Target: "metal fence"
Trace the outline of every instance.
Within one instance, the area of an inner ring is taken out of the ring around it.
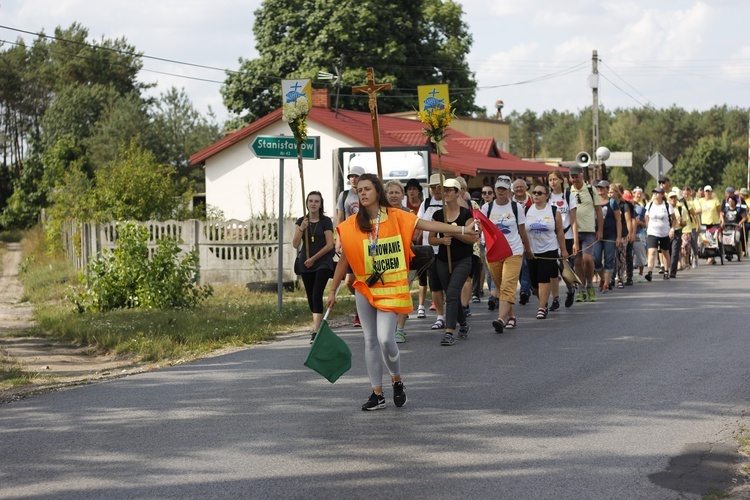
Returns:
[[[149,233],[148,245],[150,254],[156,247],[157,241],[164,238],[175,239],[183,251],[197,250],[199,257],[199,284],[245,284],[249,282],[277,281],[279,247],[278,240],[279,224],[277,219],[255,219],[245,221],[233,220],[222,221],[218,220],[152,221],[135,223],[147,228]],[[62,237],[65,252],[79,270],[84,269],[91,260],[115,248],[118,234],[118,223],[101,223],[69,221],[64,224]],[[287,219],[283,226],[283,277],[284,281],[297,279],[292,269],[296,253],[291,244],[295,225],[293,219]]]

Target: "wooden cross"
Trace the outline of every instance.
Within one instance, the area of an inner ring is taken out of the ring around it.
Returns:
[[[367,70],[367,85],[353,87],[352,91],[367,93],[369,96],[369,107],[371,114],[374,147],[378,172],[378,176],[383,179],[380,151],[380,141],[376,95],[378,91],[391,89],[391,83],[380,84],[376,84],[374,80],[374,68],[370,67]]]

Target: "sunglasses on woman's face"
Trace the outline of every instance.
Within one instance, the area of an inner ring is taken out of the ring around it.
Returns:
[[[546,192],[542,191],[533,191],[532,193],[533,195],[542,196],[547,194]]]
[[[491,195],[494,193],[491,191],[483,191],[482,194],[485,195]]]

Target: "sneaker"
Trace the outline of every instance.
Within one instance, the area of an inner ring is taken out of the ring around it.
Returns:
[[[670,275],[666,273],[664,273],[663,276],[663,280],[668,280],[670,279]]]
[[[645,277],[642,275],[638,275],[635,282],[642,283],[645,281]]]
[[[468,335],[471,329],[469,325],[465,324],[460,326],[458,335],[459,339],[463,339],[464,340],[468,338]]]
[[[364,411],[370,411],[382,409],[385,409],[386,405],[384,395],[378,395],[373,392],[366,403],[362,405],[361,409]]]
[[[551,305],[549,308],[550,311],[556,311],[560,309],[560,306],[559,297],[554,297]]]
[[[397,329],[395,332],[395,339],[397,343],[404,343],[406,340],[406,335],[404,331],[402,330]]]
[[[509,316],[507,323],[505,324],[505,328],[508,329],[514,329],[516,326],[516,317],[512,316]]]
[[[466,317],[470,317],[472,315],[470,306],[467,305],[464,309],[464,310]]]
[[[698,265],[698,263],[696,259],[695,261],[693,261],[692,265],[692,269],[697,269]]]
[[[524,305],[528,303],[530,296],[529,294],[525,292],[521,292],[520,295],[519,301],[520,305]]]
[[[449,333],[446,333],[440,343],[441,346],[453,346],[455,341],[453,335]]]
[[[604,285],[600,290],[601,293],[604,294],[608,293],[610,290],[611,289],[609,285]],[[592,300],[593,303],[596,300]]]
[[[361,327],[361,323],[357,313],[356,315],[355,313],[353,324],[354,327]]]
[[[480,302],[480,298],[476,295],[473,295],[471,298],[471,302],[474,303],[478,303]]]
[[[594,289],[593,286],[588,286],[587,289],[588,301],[591,302],[595,302],[597,301],[597,297]]]
[[[577,294],[576,302],[584,302],[587,300],[587,296],[586,291],[582,290]]]
[[[652,280],[652,273],[650,270],[645,276],[646,281],[651,282]]]
[[[625,286],[633,286],[633,280],[629,278],[624,283]]]
[[[402,407],[406,404],[407,400],[406,394],[404,390],[404,385],[402,381],[398,381],[393,384],[393,393],[394,391],[393,400],[396,407]]]
[[[310,344],[312,344],[314,342],[316,335],[317,332],[313,331],[314,332],[311,332]]]
[[[670,274],[669,277],[669,279],[675,279],[677,278],[676,274]]]
[[[622,281],[618,281],[616,285],[617,288],[619,289],[623,289],[625,285]]]
[[[571,288],[567,290],[565,302],[564,304],[566,308],[568,308],[572,306],[575,300],[575,288]]]
[[[418,319],[421,319],[426,318],[426,311],[424,307],[425,306],[419,306],[417,316]]]
[[[664,267],[660,266],[659,265],[659,270],[658,274],[664,274],[665,272],[665,271]]]
[[[500,334],[503,333],[504,326],[505,326],[502,320],[493,320],[492,325],[496,333]]]
[[[490,297],[488,300],[488,310],[492,311],[499,307],[499,298],[497,297]]]

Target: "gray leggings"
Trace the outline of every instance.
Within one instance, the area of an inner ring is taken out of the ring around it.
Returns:
[[[391,376],[400,375],[400,353],[394,336],[397,319],[397,313],[378,310],[371,305],[365,296],[355,290],[355,299],[357,310],[365,340],[365,358],[367,371],[372,387],[382,387],[383,365],[385,364]]]

